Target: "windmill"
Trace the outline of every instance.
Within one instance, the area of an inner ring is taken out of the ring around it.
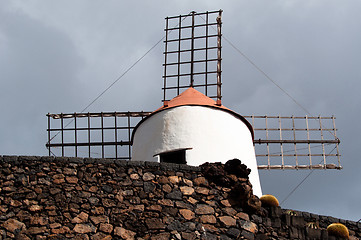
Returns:
[[[252,184],[257,186],[258,173],[257,169],[342,169],[340,162],[339,145],[340,141],[336,135],[335,117],[307,116],[268,116],[240,115],[222,105],[222,81],[221,77],[222,25],[222,10],[199,13],[194,12],[166,18],[163,84],[162,90],[163,94],[162,100],[163,106],[155,111],[123,112],[72,113],[48,114],[48,141],[46,145],[50,155],[77,157],[88,157],[133,160],[171,162],[198,165],[206,161],[223,161],[235,157],[245,161],[247,166],[256,171]]]

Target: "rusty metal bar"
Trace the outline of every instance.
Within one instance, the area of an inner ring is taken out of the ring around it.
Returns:
[[[64,156],[64,123],[63,125],[64,118],[61,118],[61,137],[62,149],[61,147],[62,152],[62,156]],[[62,116],[62,113],[61,114]]]
[[[210,35],[209,34],[208,29],[209,31],[209,14],[207,10],[206,15],[206,25],[205,23],[206,31],[206,36]],[[208,81],[208,74],[205,74],[205,95],[208,96],[208,87],[207,89]],[[206,54],[205,59],[208,60],[208,47],[209,49],[208,42],[208,38],[205,39],[205,44]],[[208,62],[205,62],[205,72],[208,73]]]
[[[328,144],[336,144],[340,143],[340,141],[339,139],[333,140],[276,140],[271,140],[255,139],[254,142],[256,144],[323,144],[321,143]]]
[[[91,142],[91,134],[90,136],[91,132],[90,130],[91,128],[90,118],[90,114],[88,111],[88,120],[87,118],[88,122],[88,156],[90,159],[91,155],[91,144],[90,146]]]
[[[163,66],[168,66],[182,64],[191,64],[192,67],[194,63],[212,62],[216,62],[217,61],[218,63],[219,59],[217,58],[215,59],[199,60],[194,60],[182,62],[175,62],[163,64]],[[193,75],[192,73],[192,69],[191,71],[191,75]],[[218,70],[217,71],[218,73]]]
[[[185,49],[187,50],[183,50],[177,51],[179,50],[173,51],[163,52],[163,54],[174,54],[179,52],[181,53],[186,52],[190,52],[193,50],[189,49]],[[214,46],[216,47],[209,47],[205,48],[207,47],[201,48],[196,48],[192,51],[203,51],[207,50],[218,49],[218,46]]]
[[[192,28],[193,26],[191,25],[187,25],[189,26],[177,27],[176,27],[165,29],[165,31],[169,31],[183,29]],[[213,26],[217,25],[217,23],[212,23],[208,24],[195,24],[194,27],[196,28],[200,27]],[[176,17],[182,18],[181,14],[180,16],[178,16]],[[205,14],[207,15],[207,11]],[[209,12],[208,13],[209,15]]]
[[[128,121],[128,142],[131,142],[131,138],[130,125],[131,124],[130,121],[130,117],[129,114],[127,119]],[[128,155],[131,160],[131,143],[128,147]]]
[[[167,99],[166,98],[166,81],[164,78],[163,85],[163,100]],[[165,43],[165,52],[167,52],[168,48],[168,33],[166,30]],[[168,29],[169,19],[167,16],[166,21],[166,29]],[[167,69],[168,68],[164,67],[164,76],[168,75],[167,74]],[[167,63],[167,54],[164,54],[164,62]]]
[[[77,126],[76,115],[74,115],[74,136],[75,144],[77,144]],[[75,146],[75,157],[79,156],[77,154],[77,146]]]
[[[115,113],[114,116],[114,127],[115,125],[114,129],[115,133],[114,131],[115,135],[115,142],[119,141],[118,140],[117,131],[118,130],[117,127],[117,117]],[[117,145],[113,145],[115,146],[115,157],[117,160],[118,156],[118,149]]]
[[[334,135],[336,140],[337,138],[338,142],[336,145],[337,154],[338,158],[338,165],[341,166],[340,164],[340,160],[339,147],[338,145],[340,142],[336,135],[336,129],[335,122],[335,118],[336,117],[332,116],[333,125],[334,129]]]
[[[102,148],[102,158],[104,158],[104,123],[103,118],[104,120],[103,116],[103,112],[101,115],[101,132]]]
[[[294,116],[292,114],[292,124],[294,141],[296,141],[296,136]],[[297,145],[295,142],[294,145],[295,157],[296,167],[298,167],[298,162],[297,149]]]
[[[48,142],[46,143],[50,144],[51,140],[51,134],[50,130],[51,128],[51,124],[50,113],[47,114],[48,120],[48,130],[47,128],[48,134]],[[51,156],[51,150],[49,146],[48,149],[49,156]]]
[[[320,132],[321,136],[321,140],[324,140],[322,125],[321,121],[322,117],[320,116],[319,116]],[[324,143],[322,143],[322,144],[323,160],[325,166],[326,164],[325,148]]]
[[[183,41],[191,41],[197,39],[209,38],[214,37],[214,38],[218,37],[218,34],[213,34],[215,35],[211,35],[205,36],[207,35],[199,36],[194,36],[193,38],[191,37],[181,38],[180,40]],[[170,39],[172,40],[168,40],[162,41],[165,43],[176,42],[180,41],[177,39]],[[192,29],[193,30],[194,30],[193,26]],[[194,49],[193,50],[194,52]]]
[[[183,18],[179,17],[179,21],[178,25],[179,23],[178,38],[179,38],[178,45],[178,63],[179,63],[177,67],[177,87],[178,85],[177,91],[177,95],[181,94],[180,93],[180,88],[179,90],[180,82],[180,72],[181,72],[180,70],[181,66],[180,61],[181,63],[181,34],[182,30],[181,27],[182,19]]]
[[[203,15],[205,14],[204,12],[198,13],[195,12],[194,14],[195,16],[199,15]],[[216,11],[208,11],[209,14],[217,13],[220,11],[218,10]],[[190,16],[191,13],[184,15],[180,15],[181,17],[185,17]],[[166,17],[169,19],[179,18],[177,17],[179,16],[174,16],[170,17]]]
[[[47,147],[67,147],[84,146],[89,146],[89,142],[80,142],[76,143],[56,143],[46,144]],[[120,141],[116,142],[91,142],[91,146],[110,146],[115,145],[119,146],[128,145],[126,146],[131,145],[131,142],[129,141]]]
[[[218,57],[217,66],[217,100],[221,100],[222,96],[221,95],[221,84],[222,86],[221,79],[221,40],[222,35],[221,32],[221,25],[222,23],[221,18],[222,12],[220,9],[219,14],[219,15],[217,18],[217,37],[218,35],[217,42],[218,49],[217,52],[217,59]]]
[[[218,72],[216,71],[211,71],[207,72],[196,72],[192,74],[194,75],[203,75],[208,76],[210,74],[215,74]],[[163,76],[163,78],[168,78],[184,76],[190,76],[191,74],[187,74],[188,73],[184,74],[175,74],[171,75]],[[206,86],[208,86],[207,82],[205,85]]]

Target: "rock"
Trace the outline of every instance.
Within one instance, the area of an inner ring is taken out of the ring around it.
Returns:
[[[90,224],[76,224],[73,230],[74,231],[77,233],[87,233],[96,232],[96,227],[93,225],[89,223]]]
[[[193,231],[192,233],[182,232],[181,235],[183,239],[188,240],[194,240],[198,237],[197,236]]]
[[[192,195],[194,193],[194,189],[191,187],[187,186],[184,186],[180,187],[180,189],[184,196],[185,195]]]
[[[44,226],[44,225],[48,224],[48,218],[44,217],[38,217],[40,216],[35,217],[31,216],[33,217],[30,217],[30,224],[33,225],[40,225]]]
[[[158,203],[162,205],[167,206],[173,207],[174,205],[173,201],[172,201],[168,199],[161,199],[157,201],[159,202]]]
[[[187,220],[190,220],[194,218],[195,217],[195,213],[190,210],[186,209],[180,209],[179,212],[181,216]]]
[[[194,185],[199,186],[208,186],[209,184],[205,177],[197,177],[199,178],[195,178],[194,181],[193,179]]]
[[[234,217],[228,216],[222,216],[218,218],[224,225],[228,227],[231,226],[236,226],[236,219],[232,218]]]
[[[165,232],[164,233],[156,234],[158,235],[151,236],[151,240],[166,240],[170,239],[170,234]]]
[[[73,218],[71,222],[74,223],[83,223],[88,221],[88,216],[90,215],[86,214],[88,213],[82,212],[79,214],[74,218]]]
[[[251,171],[246,165],[242,164],[240,160],[238,159],[234,159],[226,162],[224,166],[225,171],[229,173],[229,174],[233,174],[241,178],[247,178],[248,180],[248,177]]]
[[[244,220],[249,221],[250,219],[248,214],[241,212],[240,212],[236,214],[236,218],[237,217]]]
[[[174,200],[182,200],[182,192],[181,192],[177,189],[175,190],[173,190],[170,194],[169,192],[166,196],[166,198]]]
[[[106,233],[111,233],[113,230],[113,225],[106,223],[101,223],[99,227],[99,230]]]
[[[130,240],[134,240],[134,238],[136,234],[135,232],[128,230],[124,228],[118,227],[117,226],[114,230],[114,235],[122,237],[124,239]]]
[[[109,223],[109,219],[108,216],[104,215],[99,215],[101,216],[90,216],[91,221],[96,225],[98,225],[100,223]]]
[[[70,229],[68,227],[64,226],[60,228],[53,229],[50,231],[54,234],[64,234],[70,232]]]
[[[145,222],[148,228],[151,229],[164,229],[165,227],[161,219],[157,218],[149,218],[151,219],[146,219]]]
[[[43,207],[38,205],[31,205],[29,208],[30,211],[34,212],[39,211],[43,209]]]
[[[208,195],[210,190],[208,188],[200,187],[196,187],[195,190],[197,193],[205,195]]]
[[[65,178],[68,183],[73,184],[77,184],[78,182],[78,178],[73,176],[71,177],[67,177]]]
[[[150,181],[154,179],[155,177],[155,175],[153,173],[147,172],[143,174],[143,180],[146,181]]]
[[[4,222],[3,227],[8,231],[13,233],[15,232],[19,232],[25,229],[26,229],[26,228],[25,224],[17,220],[13,219],[8,219],[8,220]]]
[[[200,218],[201,222],[204,223],[209,223],[213,224],[216,223],[216,219],[214,215],[202,215]]]
[[[197,205],[197,207],[195,211],[196,214],[203,215],[208,214],[212,214],[214,213],[214,209],[210,206],[205,204],[201,204]]]
[[[247,231],[250,232],[255,233],[259,230],[258,229],[257,225],[250,221],[241,221],[241,228],[242,228]]]
[[[35,234],[45,233],[46,231],[46,227],[30,227],[26,232],[31,235],[37,235]]]
[[[180,181],[178,176],[169,176],[168,178],[169,182],[170,182],[175,185],[178,185],[179,181]]]

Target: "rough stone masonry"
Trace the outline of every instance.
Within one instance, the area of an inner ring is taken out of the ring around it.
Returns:
[[[10,156],[0,156],[0,239],[139,239],[158,239],[176,239],[180,240],[207,239],[336,239],[327,234],[326,227],[332,222],[341,222],[349,228],[351,239],[359,239],[361,235],[361,223],[278,208],[262,208],[258,198],[252,194],[252,187],[249,182],[247,168],[236,160],[223,164],[205,164],[200,167],[174,164],[145,162],[132,162],[99,159],[48,157]]]

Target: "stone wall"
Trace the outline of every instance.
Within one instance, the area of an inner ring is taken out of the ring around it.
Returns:
[[[327,235],[326,227],[332,222],[341,222],[349,228],[352,240],[361,237],[361,224],[334,218],[278,208],[261,208],[258,199],[253,195],[247,178],[236,173],[223,172],[222,167],[217,169],[174,164],[142,162],[133,162],[96,159],[11,156],[0,156],[0,239],[161,239],[286,239],[336,239]]]

